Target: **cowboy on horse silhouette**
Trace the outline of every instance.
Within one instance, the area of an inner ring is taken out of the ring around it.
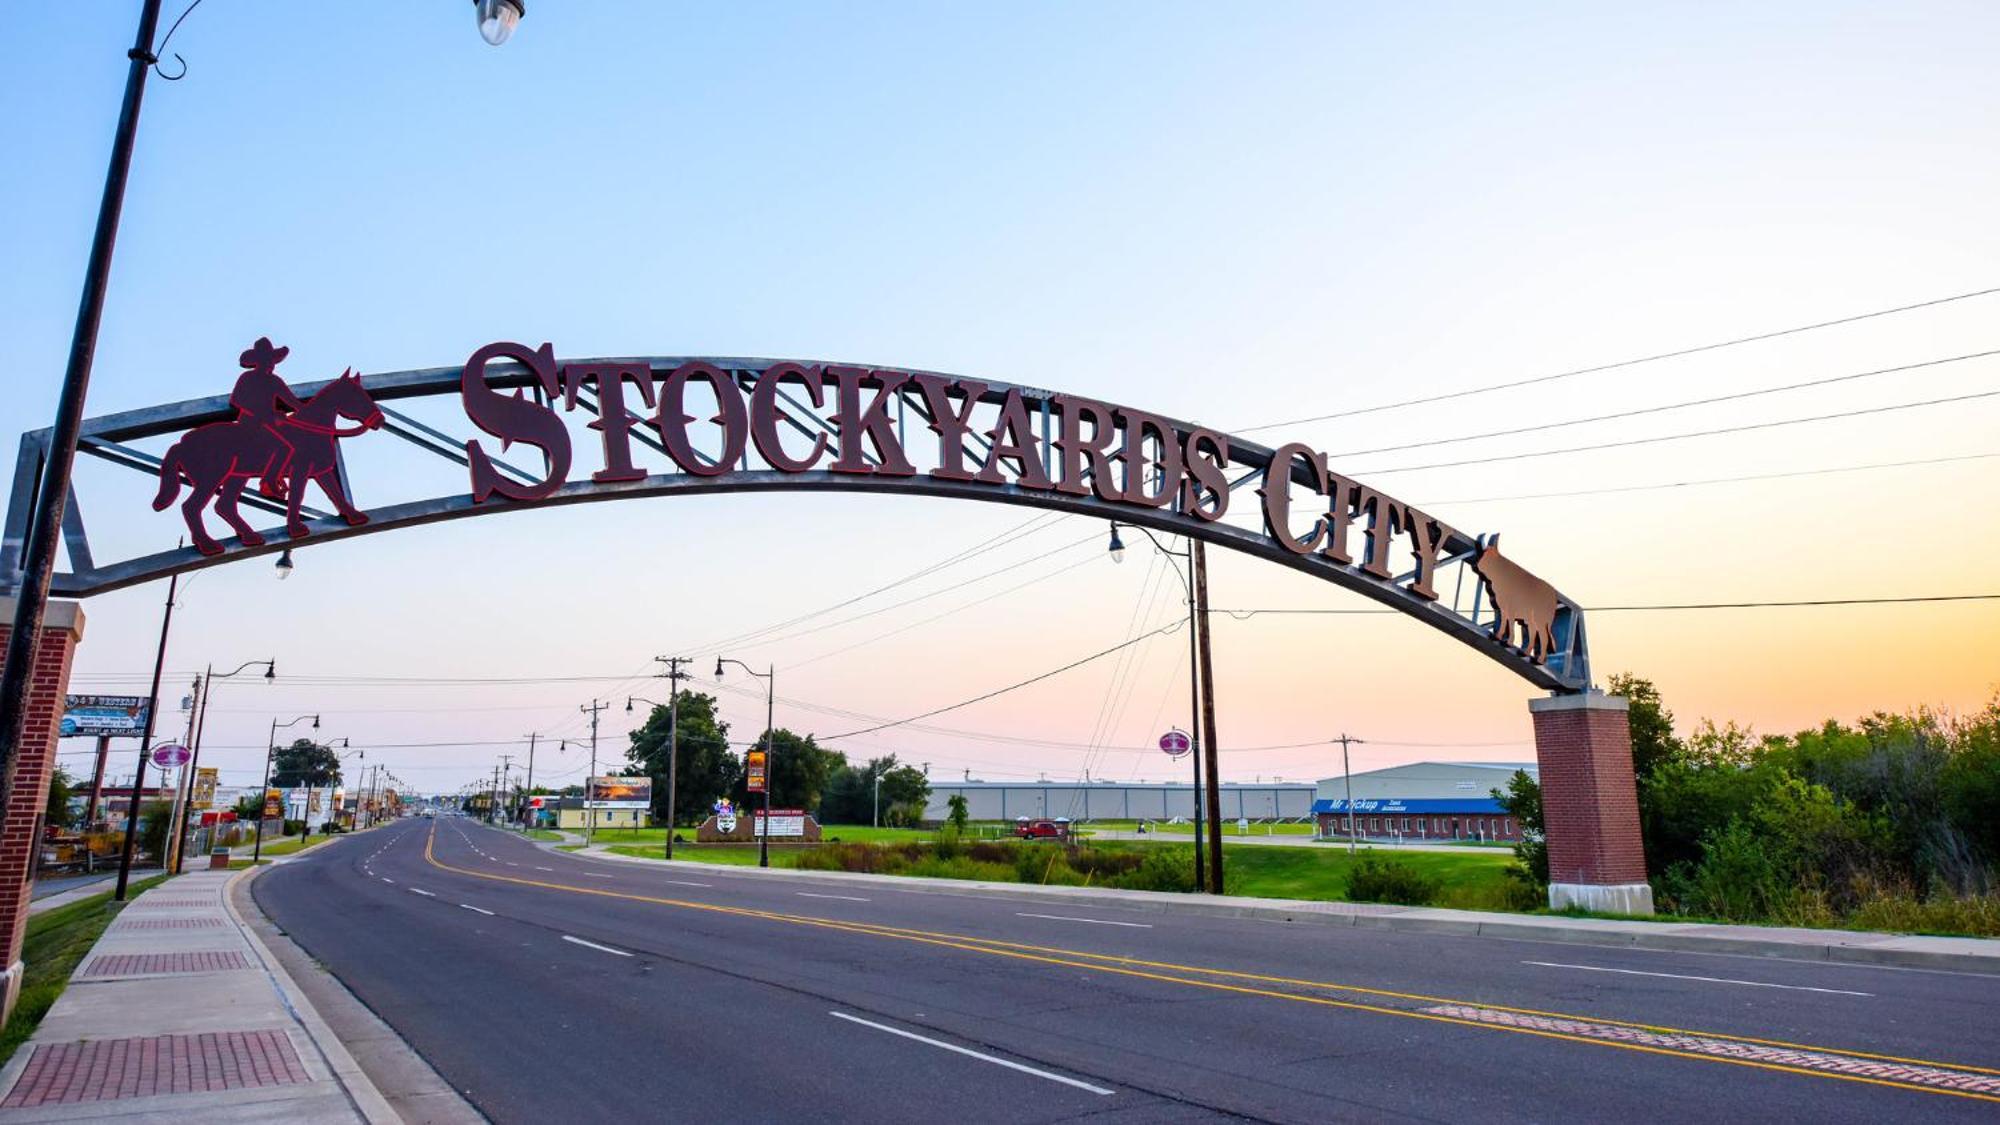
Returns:
[[[253,346],[240,354],[239,363],[245,370],[239,375],[230,397],[230,404],[238,410],[238,421],[254,421],[268,430],[283,451],[274,456],[275,470],[268,466],[261,479],[260,490],[266,497],[284,496],[284,482],[295,449],[279,427],[285,417],[281,408],[295,415],[305,407],[286,382],[276,374],[275,368],[289,353],[289,347],[274,347],[268,337],[260,337]]]
[[[152,507],[161,511],[174,501],[184,481],[192,492],[180,506],[196,548],[205,555],[219,554],[225,547],[207,532],[201,512],[210,505],[235,530],[244,546],[261,546],[266,540],[243,519],[236,505],[253,478],[265,496],[286,499],[287,534],[296,540],[311,533],[300,514],[307,485],[316,481],[348,525],[359,526],[369,519],[345,495],[340,476],[337,441],[381,426],[384,417],[351,369],[302,402],[274,369],[290,352],[262,337],[238,359],[243,369],[228,400],[237,411],[235,420],[198,426],[169,448],[160,466],[160,488]],[[343,418],[360,424],[345,430],[336,424]]]

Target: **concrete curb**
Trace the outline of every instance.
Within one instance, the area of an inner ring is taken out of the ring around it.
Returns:
[[[221,889],[224,909],[251,946],[268,976],[272,979],[290,1013],[312,1041],[332,1075],[346,1093],[358,1113],[371,1125],[401,1125],[402,1120],[307,998],[302,989],[235,906],[234,896],[239,886],[248,894],[248,884],[266,867],[253,866],[233,876]]]
[[[1028,902],[1065,904],[1092,901],[1159,913],[1363,927],[1396,931],[1686,952],[1759,956],[2000,975],[2000,940],[1832,930],[1779,930],[1753,926],[1521,915],[1375,904],[1232,897],[1205,898],[1162,892],[1029,885],[872,874],[721,865],[620,855],[599,849],[557,853],[552,845],[541,845],[554,854],[576,858],[773,878],[789,878],[879,885],[913,893],[1002,895]]]

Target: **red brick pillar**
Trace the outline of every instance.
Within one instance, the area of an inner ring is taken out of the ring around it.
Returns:
[[[1637,804],[1626,699],[1594,692],[1535,699],[1530,702],[1535,735],[1550,872],[1550,907],[1562,909],[1573,905],[1596,911],[1626,914],[1653,914],[1652,891],[1647,880]]]
[[[27,922],[35,857],[39,849],[38,830],[45,807],[73,654],[82,634],[84,616],[76,603],[51,602],[47,605],[29,689],[23,738],[19,746],[14,785],[0,825],[0,959],[0,978],[4,978],[4,999],[0,999],[0,1022],[10,1015],[18,998],[23,968],[21,956]],[[0,649],[8,642],[15,609],[14,599],[0,598]]]

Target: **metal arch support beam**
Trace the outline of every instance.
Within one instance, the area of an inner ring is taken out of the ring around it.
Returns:
[[[743,466],[714,477],[672,470],[627,482],[574,480],[532,505],[496,499],[476,506],[465,493],[373,507],[361,528],[312,512],[307,540],[274,535],[267,546],[247,550],[237,544],[214,558],[201,556],[191,548],[81,567],[54,578],[55,593],[84,596],[292,546],[515,508],[645,496],[760,491],[896,492],[1021,505],[1110,519],[1203,540],[1320,577],[1397,610],[1480,650],[1537,686],[1560,692],[1583,691],[1589,684],[1583,613],[1561,594],[1546,664],[1537,664],[1492,634],[1501,623],[1486,609],[1485,583],[1475,578],[1470,614],[1461,610],[1457,592],[1448,604],[1420,598],[1403,587],[1413,575],[1383,576],[1315,554],[1294,555],[1257,527],[1194,518],[1173,505],[1153,508],[1014,485],[940,480],[922,472],[912,478],[826,472],[784,473],[753,467],[747,447]],[[235,417],[227,396],[217,395],[88,419],[83,426],[82,449],[135,472],[154,472],[158,461],[131,444]],[[879,376],[924,375],[965,383],[950,374],[878,365],[714,356],[561,358],[560,364],[644,366],[659,376],[691,361],[712,365],[745,391],[779,364],[860,367]],[[465,368],[455,366],[363,375],[366,391],[379,404],[460,394]],[[1039,423],[1042,469],[1054,477],[1055,414],[1065,396],[1044,388],[980,380],[980,402],[994,407],[1015,393]],[[1226,491],[1236,494],[1267,481],[1273,448],[1219,433],[1228,444]],[[780,389],[783,422],[801,435],[839,437],[838,410],[832,404],[811,410],[796,397]],[[395,435],[449,461],[461,461],[444,433],[385,407]],[[546,405],[538,377],[517,362],[488,362],[483,383],[495,391],[522,389]],[[1436,567],[1458,565],[1461,592],[1468,560],[1482,546],[1480,538],[1452,530],[1438,546]],[[16,467],[15,494],[32,485],[47,432],[25,434]],[[895,433],[906,445],[911,439],[905,413],[928,420],[927,402],[905,388],[896,393]],[[1283,471],[1290,482],[1316,492],[1313,468],[1296,458]],[[1201,427],[1176,418],[1147,414],[1180,438]],[[642,418],[629,435],[651,449],[662,448]],[[8,583],[18,562],[6,552],[0,542],[0,586]],[[297,393],[308,398],[332,381],[299,384]],[[575,405],[592,414],[601,406],[586,392]],[[9,510],[8,534],[25,519],[25,512]],[[976,431],[967,444],[992,449]],[[511,464],[501,470],[518,479],[527,475]],[[245,505],[262,507],[261,497],[245,494]]]
[[[260,548],[233,548],[223,555],[205,556],[189,547],[115,563],[86,574],[58,574],[53,592],[62,596],[79,597],[113,591],[176,573],[198,570],[313,543],[336,541],[400,528],[509,511],[530,511],[545,507],[644,497],[752,492],[845,492],[922,495],[1044,508],[1146,526],[1167,533],[1186,535],[1321,578],[1400,611],[1480,651],[1540,687],[1553,691],[1575,691],[1579,687],[1550,669],[1531,665],[1492,638],[1491,634],[1433,601],[1428,602],[1316,555],[1298,556],[1247,530],[1219,523],[1200,524],[1164,511],[1130,507],[1097,499],[1014,487],[939,480],[925,476],[894,478],[814,472],[795,474],[758,470],[706,477],[677,473],[652,475],[640,481],[605,483],[574,481],[534,504],[494,500],[474,505],[469,493],[372,509],[369,523],[355,528],[335,519],[310,523],[311,536],[299,541],[278,537]]]

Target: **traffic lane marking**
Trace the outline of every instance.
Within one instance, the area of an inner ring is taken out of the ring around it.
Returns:
[[[1466,1027],[1476,1027],[1670,1057],[1701,1060],[1756,1069],[1998,1103],[2000,1097],[1888,1079],[1840,1073],[1743,1058],[1733,1058],[1528,1027],[1356,1001],[1147,971],[1155,969],[1443,1005],[1462,1004],[1450,999],[1364,987],[1182,965],[827,918],[794,915],[492,875],[451,866],[436,859],[433,846],[427,845],[425,861],[436,868],[472,877],[572,893],[622,899],[835,930],[1014,959],[1211,990]],[[1674,1033],[1939,1068],[1974,1074],[2000,1075],[2000,1070],[1875,1053],[1610,1020],[1593,1021],[1648,1031]],[[1532,1009],[1482,1005],[1483,1010],[1571,1019],[1578,1017]]]
[[[407,888],[412,893],[427,897],[436,897],[434,893],[420,888],[413,887]]]
[[[671,884],[698,887],[712,887],[714,884],[672,879],[663,880]]]
[[[867,902],[872,901],[865,897],[807,892],[794,892],[799,896],[820,899],[829,899],[860,902]]]
[[[1872,998],[1875,994],[1861,991],[1704,976],[1588,965],[1527,960],[1521,964],[1542,967],[1663,978],[1741,986],[1767,988]]]
[[[1016,912],[1017,917],[1066,921],[1111,926],[1135,928],[1155,928],[1152,924],[1124,922],[1071,916],[1064,916],[1024,912]]]
[[[838,1011],[829,1011],[833,1017],[1020,1072],[1103,1096],[1113,1095],[1116,1091],[939,1040]]]
[[[460,903],[458,907],[487,916],[496,916],[495,912],[465,903]]]
[[[625,957],[634,956],[631,952],[603,945],[570,935],[561,935],[564,941],[612,954]]]

